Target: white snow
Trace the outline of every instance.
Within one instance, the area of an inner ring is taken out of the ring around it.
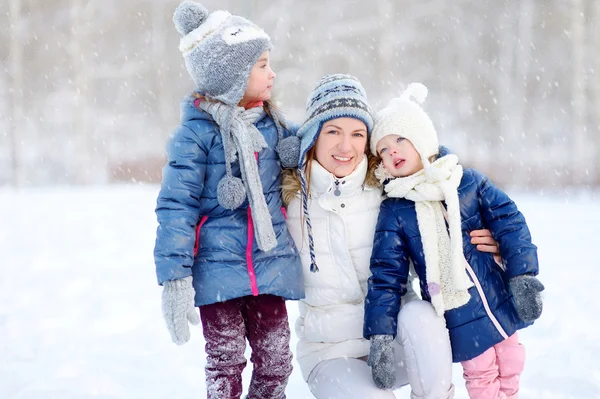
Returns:
[[[5,399],[117,399],[199,398],[205,396],[203,339],[200,327],[192,327],[192,341],[181,347],[172,344],[163,322],[160,307],[160,289],[156,283],[152,251],[156,225],[154,208],[158,186],[131,185],[72,188],[0,189],[0,247],[2,251],[0,271],[0,398]],[[600,397],[600,321],[600,302],[596,296],[600,263],[597,255],[600,220],[600,202],[597,195],[585,193],[576,199],[529,193],[514,196],[527,219],[540,252],[540,279],[546,285],[544,314],[534,326],[521,332],[520,339],[527,347],[527,358],[520,398],[574,398],[587,399]],[[287,398],[312,398],[296,367],[287,388]],[[467,398],[459,364],[455,365],[453,379],[457,389],[457,398]],[[297,315],[296,303],[288,302],[291,322]],[[403,388],[395,392],[398,398],[409,398],[409,389]],[[249,364],[244,373],[246,387],[251,371]]]

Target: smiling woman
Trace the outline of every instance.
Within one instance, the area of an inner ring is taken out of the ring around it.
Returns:
[[[298,338],[296,359],[313,395],[317,398],[395,398],[393,392],[379,388],[371,377],[371,371],[366,359],[372,345],[377,345],[363,337],[364,303],[370,271],[369,262],[382,193],[374,174],[377,158],[370,154],[367,145],[373,122],[365,91],[356,78],[348,75],[327,75],[320,80],[309,99],[306,119],[298,132],[301,142],[300,166],[298,170],[285,172],[282,189],[284,200],[288,204],[287,225],[301,256],[306,296],[300,303],[296,331]],[[397,373],[393,387],[410,384],[414,397],[450,398],[453,394],[450,346],[443,319],[437,316],[429,304],[419,300],[414,300],[404,306],[398,319],[399,339],[392,341],[396,348]]]
[[[363,159],[367,142],[367,129],[365,123],[357,119],[345,117],[331,120],[324,123],[315,146],[316,151],[315,155],[318,162],[322,166],[328,171],[338,177],[343,177],[349,175]]]

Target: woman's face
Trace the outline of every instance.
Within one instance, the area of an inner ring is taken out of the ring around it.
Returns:
[[[367,141],[367,129],[365,124],[361,121],[353,118],[344,117],[334,119],[327,122],[322,126],[315,144],[315,158],[325,169],[339,178],[347,176],[353,172],[356,167],[361,161],[365,152]]]

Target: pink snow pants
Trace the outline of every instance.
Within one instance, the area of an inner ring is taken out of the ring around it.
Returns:
[[[472,360],[461,362],[464,372],[463,376],[466,382],[466,388],[471,399],[517,399],[518,396],[520,375],[524,369],[525,355],[525,347],[518,342],[517,332],[507,339],[497,344]]]
[[[206,376],[207,399],[239,399],[242,394],[242,371],[246,364],[245,351],[247,338],[252,350],[250,361],[254,364],[247,399],[285,399],[285,388],[292,369],[292,353],[289,346],[290,334],[285,299],[271,295],[260,295],[239,298],[200,307],[200,312],[207,353]]]

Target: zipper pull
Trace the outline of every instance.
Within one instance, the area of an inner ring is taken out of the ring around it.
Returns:
[[[334,183],[335,183],[335,187],[334,194],[336,196],[340,196],[341,194],[341,192],[339,188],[339,184],[340,184],[339,180],[336,179]]]

